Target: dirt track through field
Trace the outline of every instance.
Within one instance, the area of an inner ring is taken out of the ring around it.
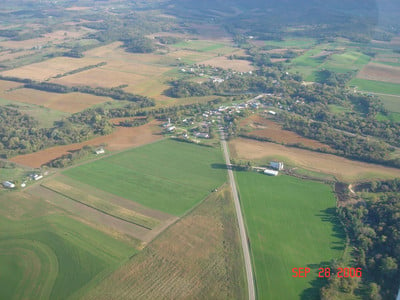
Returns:
[[[162,139],[164,137],[159,132],[158,122],[154,121],[142,126],[128,128],[122,127],[118,127],[114,132],[109,135],[99,137],[80,143],[62,146],[53,147],[37,152],[29,154],[16,156],[9,160],[13,162],[34,168],[38,168],[52,160],[82,148],[84,146],[89,145],[96,146],[102,144],[107,144],[106,149],[110,151],[117,151],[143,145]]]

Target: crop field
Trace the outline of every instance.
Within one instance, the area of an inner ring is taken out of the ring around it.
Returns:
[[[6,99],[25,103],[32,104],[67,113],[73,113],[78,112],[97,104],[102,103],[109,101],[112,101],[112,99],[108,97],[102,97],[88,94],[78,93],[66,93],[68,94],[54,93],[24,88],[22,89],[17,89],[0,95],[0,97],[4,97]]]
[[[16,156],[10,159],[10,161],[23,165],[35,168],[38,168],[52,160],[61,156],[77,150],[87,145],[97,146],[103,144],[107,145],[106,149],[110,151],[119,151],[147,144],[162,139],[162,135],[159,134],[160,130],[158,122],[150,122],[152,123],[137,127],[119,127],[111,134],[104,136],[97,137],[81,143],[53,147],[29,154]]]
[[[320,153],[302,149],[294,148],[267,142],[262,142],[246,139],[239,138],[230,142],[231,155],[236,159],[254,160],[261,164],[266,164],[271,160],[277,159],[283,161],[292,166],[299,167],[312,171],[332,175],[341,180],[348,181],[363,179],[370,179],[393,178],[398,177],[399,173],[398,169],[351,160],[341,157],[329,154]]]
[[[396,84],[400,84],[400,67],[393,66],[375,63],[370,63],[364,67],[357,75],[357,78],[371,80],[381,81],[394,83]]]
[[[270,177],[252,172],[237,172],[236,174],[242,204],[249,235],[252,258],[255,269],[255,273],[258,297],[262,299],[319,299],[320,282],[314,282],[317,278],[318,267],[323,266],[333,259],[340,257],[344,248],[345,234],[341,229],[335,217],[335,199],[332,189],[327,185],[286,176]],[[292,268],[309,267],[311,271],[306,278],[293,278]]]
[[[61,74],[87,66],[97,64],[103,61],[96,59],[82,58],[57,57],[45,61],[28,65],[18,68],[2,72],[0,74],[4,76],[9,76],[21,78],[25,78],[39,81],[43,81],[50,78],[55,76]]]
[[[5,299],[24,299],[28,298],[41,299],[54,299],[67,298],[85,290],[87,284],[100,279],[111,272],[130,256],[137,252],[135,244],[103,233],[94,228],[83,223],[78,219],[34,196],[23,193],[14,193],[2,192],[0,206],[0,270],[0,283],[1,297]]]
[[[359,78],[353,78],[349,83],[349,85],[358,87],[360,90],[375,93],[389,94],[394,95],[399,95],[400,97],[400,85],[395,83],[379,81],[363,79]]]
[[[214,189],[221,185],[226,179],[226,171],[221,167],[222,161],[222,155],[220,149],[213,148],[169,140],[165,140],[115,155],[65,171],[63,174],[72,178],[121,197],[134,201],[147,207],[178,216],[183,214],[208,195]]]
[[[236,219],[231,196],[227,187],[210,196],[193,211],[164,232],[145,249],[135,256],[119,269],[105,279],[98,285],[93,287],[83,298],[88,299],[226,299],[247,299],[244,270]]]

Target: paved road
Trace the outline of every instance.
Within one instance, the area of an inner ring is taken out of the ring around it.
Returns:
[[[244,257],[246,273],[248,289],[249,300],[256,300],[254,281],[252,267],[248,242],[247,236],[242,213],[239,199],[235,181],[232,169],[228,167],[229,180],[234,199],[234,201],[239,228]],[[223,149],[226,165],[231,166],[230,162],[227,144],[225,140],[224,134],[222,130],[220,130],[221,142]]]

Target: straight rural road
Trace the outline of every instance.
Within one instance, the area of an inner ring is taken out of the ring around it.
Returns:
[[[240,235],[244,257],[246,274],[247,279],[248,291],[249,300],[256,300],[254,282],[252,266],[249,248],[248,243],[247,235],[245,227],[238,194],[234,177],[231,167],[228,149],[223,130],[220,131],[221,142],[225,159],[226,164],[228,169],[229,180],[234,200],[235,208],[238,221]]]

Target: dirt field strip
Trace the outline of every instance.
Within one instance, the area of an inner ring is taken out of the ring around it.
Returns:
[[[48,162],[71,152],[82,148],[83,146],[90,145],[94,146],[102,144],[107,144],[106,149],[110,151],[118,151],[143,145],[162,139],[162,135],[158,134],[159,130],[159,122],[154,121],[142,126],[128,128],[122,127],[118,127],[114,132],[109,135],[99,137],[80,143],[62,146],[52,147],[44,150],[29,154],[16,156],[9,160],[13,162],[34,168],[38,168],[44,164],[48,163]]]
[[[358,73],[357,78],[380,81],[395,83],[400,84],[400,67],[391,66],[387,65],[370,62],[369,64],[368,64]]]

